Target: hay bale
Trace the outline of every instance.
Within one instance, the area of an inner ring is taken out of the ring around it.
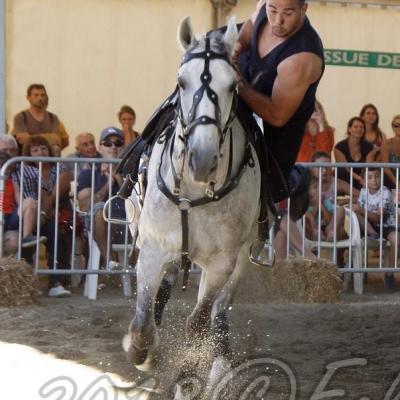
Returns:
[[[337,302],[343,286],[336,266],[330,262],[323,260],[312,260],[301,258],[293,258],[293,259],[277,261],[275,265],[269,272],[265,283],[268,300],[281,303],[318,303]]]
[[[11,307],[31,304],[37,302],[38,296],[39,294],[37,277],[33,275],[33,267],[23,260],[19,261],[12,257],[0,258],[0,307]]]

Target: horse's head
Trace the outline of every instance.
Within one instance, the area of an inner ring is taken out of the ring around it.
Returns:
[[[225,34],[216,34],[196,41],[189,18],[185,18],[180,24],[178,31],[178,39],[185,52],[178,74],[179,98],[178,112],[180,121],[179,134],[184,143],[190,177],[196,182],[207,184],[215,181],[219,158],[226,133],[235,116],[236,100],[236,75],[230,59],[238,34],[234,19],[230,20]]]

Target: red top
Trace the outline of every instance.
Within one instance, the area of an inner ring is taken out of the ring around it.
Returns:
[[[311,162],[311,158],[315,151],[323,151],[330,155],[332,151],[334,144],[334,134],[333,130],[329,128],[325,131],[320,132],[315,135],[305,132],[303,138],[298,155],[297,156],[296,162]]]
[[[2,210],[4,214],[8,214],[12,213],[15,209],[16,207],[14,193],[14,187],[13,182],[11,178],[7,178],[5,182],[5,191],[3,195],[4,196],[0,196],[0,209]]]

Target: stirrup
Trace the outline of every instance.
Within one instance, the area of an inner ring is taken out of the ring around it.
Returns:
[[[275,262],[275,251],[269,239],[264,242],[258,239],[257,238],[249,247],[248,257],[250,262],[256,265],[266,267],[273,267]]]
[[[136,208],[134,202],[129,198],[125,199],[118,194],[117,194],[108,199],[105,203],[102,211],[103,213],[103,217],[106,222],[117,225],[129,225],[133,223],[136,212]],[[125,204],[129,204],[132,208],[133,212],[132,213],[132,218],[129,220],[125,220],[113,218],[109,218],[107,214],[109,203],[111,203],[111,201],[117,198],[121,198],[129,203],[125,203]]]

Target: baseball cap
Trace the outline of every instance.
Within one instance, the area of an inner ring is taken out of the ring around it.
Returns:
[[[100,142],[104,141],[106,139],[110,136],[117,136],[123,140],[125,139],[121,130],[115,127],[108,127],[103,130],[100,135]]]

